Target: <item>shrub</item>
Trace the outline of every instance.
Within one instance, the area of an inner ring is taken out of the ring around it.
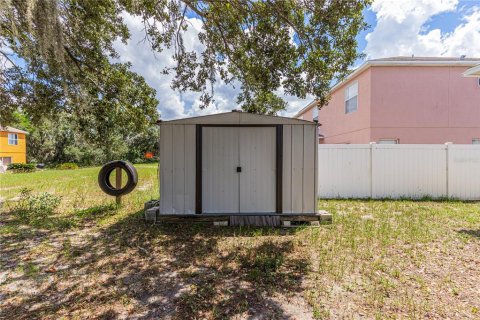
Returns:
[[[29,222],[33,222],[48,218],[53,214],[60,203],[61,197],[45,192],[37,194],[32,194],[32,189],[23,188],[20,195],[20,199],[15,208],[14,207],[14,211],[20,218]]]
[[[68,163],[63,163],[58,165],[57,168],[57,169],[62,170],[74,170],[79,168],[79,167],[76,163],[72,163],[70,162]]]
[[[33,163],[21,164],[23,163],[11,163],[13,164],[9,164],[7,168],[8,170],[12,170],[15,173],[19,173],[32,172],[36,170],[36,165]]]

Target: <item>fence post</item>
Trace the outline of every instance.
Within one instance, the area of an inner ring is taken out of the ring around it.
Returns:
[[[376,142],[370,142],[370,168],[369,172],[370,180],[370,198],[373,199],[373,150],[376,144]]]
[[[121,189],[122,187],[122,169],[118,167],[115,169],[116,177],[116,189]],[[116,196],[116,203],[117,205],[121,205],[121,200],[122,196]]]
[[[446,157],[446,195],[448,200],[450,198],[449,177],[449,153],[450,145],[453,143],[451,142],[447,142],[445,143]]]

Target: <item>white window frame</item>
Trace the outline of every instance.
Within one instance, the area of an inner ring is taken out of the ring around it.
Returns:
[[[399,139],[397,138],[393,138],[387,139],[389,138],[382,138],[384,139],[379,139],[378,144],[399,144]]]
[[[18,145],[18,134],[16,133],[8,133],[8,145]]]
[[[472,144],[480,144],[480,138],[473,138],[472,140]]]
[[[358,110],[358,81],[356,81],[354,82],[345,88],[344,107],[345,114],[349,114]],[[354,110],[347,110],[347,102],[355,98],[356,98],[356,105]],[[356,86],[356,94],[354,95],[350,95],[350,90]]]

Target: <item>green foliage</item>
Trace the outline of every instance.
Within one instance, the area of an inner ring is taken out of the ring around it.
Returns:
[[[63,163],[58,165],[56,168],[56,169],[61,170],[75,170],[79,168],[79,167],[76,163],[66,162],[68,163]]]
[[[20,200],[14,208],[14,213],[20,218],[25,221],[33,223],[38,222],[44,219],[51,217],[60,203],[61,198],[52,194],[45,192],[37,194],[33,194],[31,189],[23,188],[20,195]]]
[[[36,165],[33,163],[28,163],[24,164],[20,163],[11,163],[13,164],[9,164],[7,167],[8,170],[12,170],[15,173],[23,173],[32,172],[36,170]]]
[[[57,141],[50,141],[51,130],[37,133],[46,143],[45,149],[56,147],[55,142],[60,141],[69,142],[79,129],[85,136],[86,140],[95,139],[113,147],[105,147],[106,158],[110,158],[114,147],[111,143],[117,135],[118,131],[142,131],[147,127],[154,124],[159,115],[156,109],[158,102],[155,98],[155,91],[147,85],[143,78],[130,70],[131,64],[112,62],[117,55],[113,48],[113,41],[128,39],[128,31],[120,16],[122,9],[117,7],[117,3],[109,0],[103,1],[82,2],[66,0],[57,1],[44,0],[40,1],[2,1],[0,13],[0,56],[10,62],[0,69],[0,121],[3,125],[21,121],[15,116],[15,111],[22,110],[34,126],[54,126]],[[65,114],[64,118],[75,119],[75,123],[56,123],[59,114]]]
[[[202,107],[211,105],[214,95],[214,82],[221,81],[228,84],[239,83],[242,92],[237,99],[244,109],[252,112],[273,114],[285,107],[285,103],[274,93],[283,88],[284,93],[304,98],[310,93],[324,105],[327,101],[331,80],[344,78],[349,72],[349,68],[359,56],[356,51],[356,35],[366,27],[362,13],[371,0],[353,0],[331,1],[319,0],[249,1],[239,0],[209,1],[166,0],[162,1],[140,0],[124,0],[82,1],[70,0],[14,1],[9,0],[0,2],[0,54],[12,64],[0,71],[0,121],[9,123],[19,105],[31,118],[51,117],[61,110],[85,120],[81,128],[96,128],[91,132],[98,137],[113,124],[121,127],[129,119],[137,128],[148,123],[157,116],[154,90],[147,86],[143,78],[130,71],[130,64],[113,63],[118,56],[113,45],[115,41],[125,42],[131,37],[121,15],[127,13],[141,18],[145,26],[145,37],[156,53],[173,46],[175,66],[163,71],[173,74],[172,88],[182,91],[200,91]],[[183,38],[189,27],[188,17],[196,17],[202,21],[202,29],[198,36],[201,52],[190,51],[185,47]],[[116,140],[107,136],[106,143]]]
[[[82,166],[88,166],[99,165],[115,159],[125,159],[135,163],[138,158],[142,161],[146,151],[158,153],[158,125],[150,124],[144,127],[137,128],[133,125],[126,123],[119,126],[111,126],[106,130],[97,130],[96,126],[101,124],[86,124],[89,120],[84,117],[78,118],[74,115],[63,112],[59,112],[51,118],[31,119],[22,112],[16,112],[16,121],[12,125],[29,131],[27,142],[27,159],[39,163],[44,163],[53,167],[60,163],[72,162]],[[124,118],[124,122],[129,121]]]
[[[108,204],[106,205],[99,205],[95,206],[85,209],[79,210],[74,213],[76,218],[81,220],[85,220],[98,218],[106,215],[107,214],[111,214],[115,212],[115,211],[118,207],[114,204]]]

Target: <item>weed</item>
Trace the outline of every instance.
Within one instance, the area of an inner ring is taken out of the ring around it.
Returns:
[[[73,259],[80,255],[82,252],[74,247],[69,239],[68,239],[64,241],[62,245],[62,255],[68,259]]]
[[[56,169],[61,170],[75,170],[79,168],[79,166],[75,163],[63,163],[56,166]]]
[[[255,250],[251,250],[247,255],[241,258],[242,262],[242,267],[248,270],[247,278],[252,281],[266,284],[273,283],[279,269],[282,265],[284,261],[282,254],[278,252],[263,252],[259,253]]]
[[[18,203],[14,208],[14,212],[17,214],[20,219],[25,220],[29,222],[36,222],[43,219],[49,218],[53,214],[55,210],[60,204],[61,198],[52,194],[45,192],[37,194],[32,194],[31,189],[23,188],[20,194],[20,199]]]
[[[75,211],[74,214],[76,217],[83,220],[88,219],[93,219],[98,218],[106,214],[116,212],[114,211],[118,208],[115,204],[111,203],[112,204],[101,205],[95,206],[85,209]]]
[[[314,307],[313,310],[313,318],[316,319],[327,319],[329,318],[329,314],[328,311],[321,307]]]
[[[35,264],[31,262],[30,262],[23,264],[22,269],[23,273],[28,277],[35,277],[39,272],[39,267]]]

